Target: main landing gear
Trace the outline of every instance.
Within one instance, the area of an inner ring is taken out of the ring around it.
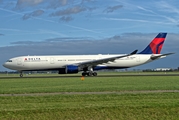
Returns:
[[[90,65],[87,69],[83,69],[84,73],[83,71],[82,76],[97,76],[97,73],[93,71],[93,69]]]
[[[86,72],[86,71],[82,73],[82,76],[97,76],[97,73],[92,71]]]

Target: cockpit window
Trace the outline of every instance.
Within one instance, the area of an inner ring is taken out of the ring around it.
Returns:
[[[12,62],[12,60],[8,60],[5,62]]]

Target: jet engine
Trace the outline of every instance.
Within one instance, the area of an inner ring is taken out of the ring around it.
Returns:
[[[64,68],[60,68],[58,74],[69,74],[78,73],[79,71],[79,70],[78,66],[72,65],[68,65]]]

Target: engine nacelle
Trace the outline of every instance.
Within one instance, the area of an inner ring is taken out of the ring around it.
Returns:
[[[67,65],[66,68],[66,73],[78,73],[79,71],[78,66],[72,65]]]
[[[59,74],[69,74],[78,73],[79,71],[78,66],[72,65],[68,65],[64,68],[59,69],[58,75]]]
[[[66,68],[61,68],[58,70],[58,74],[66,74]]]

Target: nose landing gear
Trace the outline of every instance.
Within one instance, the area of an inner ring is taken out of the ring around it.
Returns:
[[[20,77],[23,77],[23,74],[21,70],[20,73]]]

